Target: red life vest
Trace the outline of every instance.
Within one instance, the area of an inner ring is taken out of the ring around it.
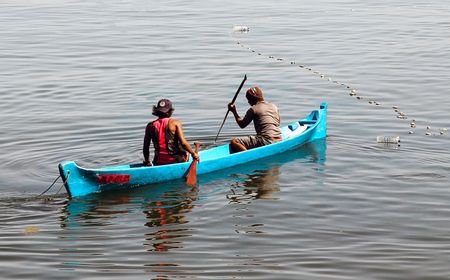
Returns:
[[[162,118],[155,120],[152,124],[155,134],[154,133],[153,143],[155,147],[155,152],[154,165],[162,165],[176,163],[186,161],[187,156],[185,151],[181,148],[178,140],[168,127],[168,125],[171,119],[169,118]]]

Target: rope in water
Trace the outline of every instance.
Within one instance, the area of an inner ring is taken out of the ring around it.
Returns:
[[[40,197],[49,191],[55,184],[60,177],[61,179],[61,175],[59,175],[53,182],[45,191],[35,197],[38,198]],[[64,180],[61,186],[57,192],[56,195],[59,194],[59,193],[62,189],[68,180],[70,175],[70,173],[68,173],[66,180]]]
[[[289,65],[308,71],[327,81],[343,87],[348,91],[348,95],[357,99],[358,100],[368,100],[368,104],[376,106],[384,107],[381,103],[374,100],[366,96],[360,95],[357,89],[343,82],[333,79],[332,77],[314,69],[304,64],[300,64],[294,61],[289,61]],[[260,56],[265,56],[269,59],[279,62],[284,62],[288,60],[280,57],[269,56],[257,51],[237,40],[237,45],[238,45],[247,50]],[[437,133],[433,133],[429,124],[426,127],[425,135],[444,135],[449,130],[446,128],[439,128]],[[399,106],[391,106],[392,110],[396,113],[396,118],[403,120],[408,119],[407,114],[400,110]],[[416,127],[416,120],[412,119],[410,123],[410,127],[411,129],[407,132],[410,134],[414,134]],[[235,32],[247,32],[250,30],[247,28],[244,30],[235,30]]]
[[[49,191],[54,185],[61,176],[59,175],[47,189],[43,192],[37,196],[35,197],[38,198],[40,197]]]
[[[59,189],[56,193],[56,195],[58,195],[64,186],[65,184],[65,182],[63,182],[63,183]],[[66,181],[67,183],[67,180]]]

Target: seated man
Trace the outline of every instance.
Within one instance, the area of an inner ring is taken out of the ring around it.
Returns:
[[[198,154],[194,151],[186,140],[183,132],[181,122],[171,118],[174,109],[170,100],[166,99],[161,99],[153,109],[152,114],[158,117],[158,119],[147,124],[143,145],[144,165],[152,165],[149,160],[149,154],[150,140],[153,144],[155,151],[153,162],[154,165],[162,165],[188,161],[188,152],[192,155],[193,159],[198,160],[199,158]]]
[[[264,100],[263,93],[261,89],[255,86],[247,90],[246,95],[248,102],[251,106],[247,111],[243,119],[239,115],[237,112],[236,107],[233,103],[228,104],[228,108],[233,114],[238,125],[242,128],[244,128],[253,121],[256,133],[256,135],[245,136],[232,139],[230,145],[232,152],[238,152],[270,144],[276,142],[281,141],[280,118],[279,112],[277,106]]]

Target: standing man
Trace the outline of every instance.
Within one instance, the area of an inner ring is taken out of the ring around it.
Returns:
[[[234,138],[231,140],[230,145],[232,152],[238,152],[262,146],[281,141],[280,118],[279,112],[277,106],[264,100],[263,93],[259,87],[255,86],[248,89],[246,93],[246,97],[251,107],[247,111],[243,119],[238,115],[235,104],[229,103],[227,108],[232,112],[239,127],[244,128],[253,121],[256,133],[256,135],[252,135]]]
[[[183,133],[181,121],[171,118],[174,109],[170,100],[166,99],[160,99],[155,107],[154,105],[152,114],[158,117],[158,119],[147,124],[143,145],[144,165],[152,165],[149,159],[149,152],[150,142],[152,142],[155,150],[153,162],[154,165],[162,165],[182,162],[186,162],[188,159],[188,153],[192,155],[193,159],[198,160],[199,158],[198,154],[194,151],[186,140]]]

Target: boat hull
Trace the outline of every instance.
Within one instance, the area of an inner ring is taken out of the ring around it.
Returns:
[[[64,185],[70,197],[75,197],[112,190],[132,189],[143,185],[185,178],[191,162],[180,163],[160,166],[144,166],[141,164],[135,164],[105,167],[92,169],[90,168],[84,168],[71,161],[59,164],[59,172],[64,181]],[[319,109],[313,111],[307,116],[282,128],[283,140],[273,144],[260,147],[243,152],[231,154],[229,144],[224,145],[205,150],[199,152],[200,161],[197,165],[197,174],[200,175],[242,164],[288,151],[309,142],[326,137],[327,119],[327,111],[328,107],[327,103],[322,103]]]

